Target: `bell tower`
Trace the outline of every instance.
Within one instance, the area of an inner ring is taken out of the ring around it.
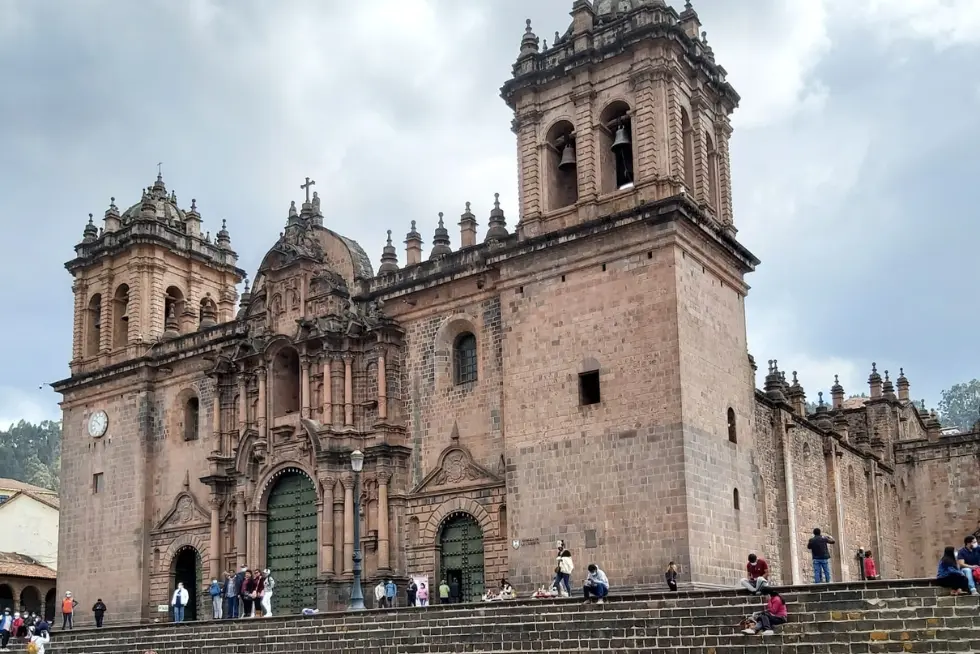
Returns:
[[[71,372],[75,376],[142,356],[156,343],[233,319],[237,295],[235,287],[246,275],[237,265],[237,257],[224,222],[215,237],[201,231],[202,218],[194,199],[186,210],[179,208],[176,192],[167,190],[161,174],[143,193],[140,201],[121,213],[112,198],[101,228],[96,226],[91,213],[80,243],[75,246],[76,257],[65,265],[74,278],[74,321]]]
[[[680,14],[661,0],[575,0],[570,27],[543,48],[528,19],[512,78],[502,87],[502,96],[514,112],[513,131],[517,133],[521,222],[518,231],[524,239],[677,195],[686,193],[710,219],[734,236],[729,158],[730,116],[740,101],[707,42],[698,17],[690,2]]]

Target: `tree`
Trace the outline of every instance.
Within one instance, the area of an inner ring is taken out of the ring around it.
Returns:
[[[947,427],[958,427],[963,430],[970,430],[980,417],[980,380],[974,379],[969,382],[954,384],[951,388],[942,391],[941,398],[938,406],[942,424]]]
[[[36,425],[22,420],[6,430],[0,430],[0,477],[13,479],[53,490],[59,490],[60,465],[61,422],[44,421]]]

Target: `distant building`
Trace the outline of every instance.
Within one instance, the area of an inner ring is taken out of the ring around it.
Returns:
[[[59,498],[53,491],[10,479],[0,479],[0,536],[0,609],[6,608],[43,614],[50,619],[54,617],[56,605],[56,577],[59,521]]]

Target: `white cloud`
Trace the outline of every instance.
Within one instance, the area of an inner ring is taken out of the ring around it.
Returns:
[[[60,420],[60,411],[57,403],[58,399],[47,386],[32,393],[18,388],[7,386],[0,386],[0,429],[6,429],[21,420],[36,423],[46,420]]]
[[[864,0],[856,3],[850,0],[834,0],[841,14],[845,13],[853,19],[861,20],[868,26],[880,42],[888,43],[909,38],[929,40],[939,50],[959,45],[980,43],[980,3],[975,0]]]

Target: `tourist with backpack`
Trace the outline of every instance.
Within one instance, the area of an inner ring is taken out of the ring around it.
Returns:
[[[31,637],[26,649],[27,654],[45,654],[45,644],[50,643],[50,627],[48,623],[42,620],[36,627],[36,632]]]
[[[212,603],[212,616],[214,620],[220,620],[222,617],[222,588],[217,579],[213,579],[209,586],[208,590]]]

